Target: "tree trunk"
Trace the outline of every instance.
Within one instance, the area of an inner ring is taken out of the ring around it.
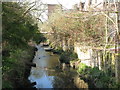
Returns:
[[[66,51],[67,49],[67,44],[65,36],[63,39],[63,51]]]
[[[98,54],[98,58],[99,70],[101,70],[101,51],[99,51]]]
[[[116,82],[119,83],[120,83],[120,69],[119,71],[120,67],[120,58],[119,45],[119,41],[120,37],[119,39],[120,32],[119,21],[119,14],[120,13],[116,12],[116,28],[117,26],[116,30],[115,43],[115,70]],[[117,8],[116,11],[118,11],[120,7],[118,3],[118,8],[116,7]]]

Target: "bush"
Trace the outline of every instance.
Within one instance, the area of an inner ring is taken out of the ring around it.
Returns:
[[[61,53],[60,57],[60,61],[63,63],[70,63],[70,59],[71,60],[77,59],[77,54],[71,51],[65,51]]]
[[[2,63],[3,67],[2,65],[2,78],[3,82],[2,86],[3,90],[5,88],[18,88],[22,86],[23,88],[25,80],[27,80],[26,76],[25,78],[25,73],[26,71],[25,70],[29,68],[26,67],[26,63],[30,62],[30,61],[32,58],[33,53],[33,49],[31,46],[29,49],[23,50],[19,49],[13,50],[10,52],[10,56],[6,57],[7,56],[3,56]]]
[[[90,67],[83,63],[81,63],[78,65],[78,69],[77,72],[81,74],[86,74],[90,72],[88,72],[90,68]]]
[[[82,63],[80,63],[78,67],[77,73],[78,72],[82,78],[83,79],[90,82],[87,83],[91,85],[91,83],[94,84],[92,88],[94,87],[97,88],[114,88],[112,87],[116,88],[119,88],[119,85],[116,84],[115,81],[114,77],[109,76],[109,75],[104,72],[98,69],[100,68],[96,67],[92,68]]]
[[[53,52],[57,52],[58,54],[62,54],[64,52],[62,48],[60,47],[59,47]]]
[[[2,88],[8,88],[6,89],[10,88],[13,88],[13,86],[11,82],[9,81],[4,81],[3,79],[2,83],[2,85],[3,83]]]

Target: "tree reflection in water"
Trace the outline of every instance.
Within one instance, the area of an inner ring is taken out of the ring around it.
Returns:
[[[59,61],[59,57],[58,55],[54,55],[50,56],[51,55],[50,51],[49,53],[44,51],[43,47],[39,46],[38,48],[38,52],[37,50],[36,55],[33,61],[35,64],[36,62],[36,67],[32,67],[31,72],[31,73],[28,79],[32,82],[36,82],[36,85],[34,87],[38,88],[36,89],[43,88],[76,88],[73,82],[74,81],[73,79],[76,75],[77,74],[74,70],[70,70],[70,68],[69,68],[64,71],[63,71],[58,67],[57,67],[59,64],[58,59]],[[44,56],[46,57],[43,57]]]

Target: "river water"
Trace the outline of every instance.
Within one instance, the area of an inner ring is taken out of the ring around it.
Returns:
[[[60,69],[59,69],[58,65],[59,67],[59,56],[54,54],[51,53],[53,52],[46,52],[43,47],[42,48],[40,44],[38,47],[38,51],[37,51],[33,61],[34,64],[35,62],[36,66],[37,67],[32,67],[31,69],[30,76],[27,78],[29,79],[31,83],[36,82],[36,85],[32,86],[35,87],[38,89],[41,88],[76,88],[76,87],[73,82],[73,79],[72,79],[76,74],[76,72],[75,71],[71,69],[70,71],[70,69],[63,71]]]

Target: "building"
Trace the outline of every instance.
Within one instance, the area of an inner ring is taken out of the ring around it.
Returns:
[[[48,18],[49,18],[51,14],[55,12],[55,10],[60,9],[58,8],[62,8],[63,7],[58,4],[47,4],[48,8]]]
[[[113,8],[114,8],[114,4],[120,2],[120,0],[86,0],[85,4],[84,5],[84,9],[85,11],[89,10],[90,6],[92,8],[96,8],[98,11],[98,9],[101,10],[107,10],[105,9],[110,10]],[[110,7],[111,7],[111,8],[110,9]]]
[[[57,5],[58,4],[47,4],[48,6],[48,17],[54,12]]]

